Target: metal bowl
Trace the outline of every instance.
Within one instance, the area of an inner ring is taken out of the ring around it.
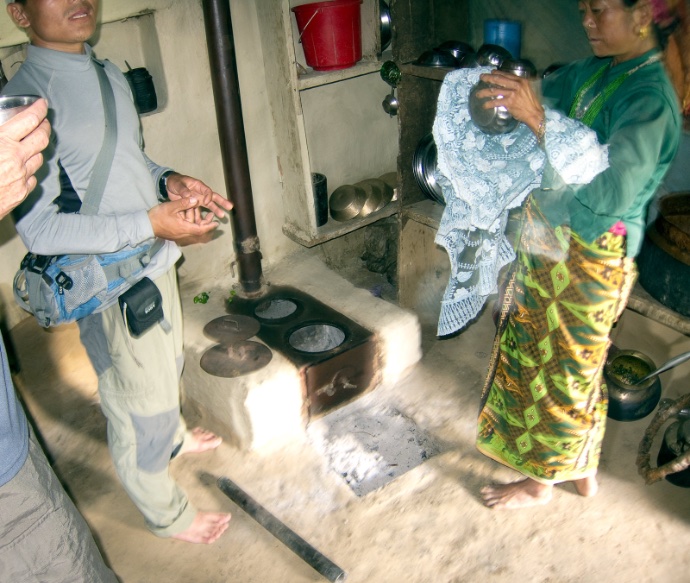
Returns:
[[[477,57],[477,61],[480,66],[493,66],[499,68],[504,61],[513,58],[510,52],[502,46],[493,44],[482,44],[477,51],[476,55]]]
[[[537,71],[535,65],[530,61],[526,59],[507,59],[500,65],[499,70],[507,72],[526,79],[535,79],[537,75]]]
[[[329,201],[330,214],[333,219],[337,221],[345,221],[358,217],[366,201],[367,196],[365,191],[361,188],[353,185],[344,185],[337,188],[331,195]]]
[[[459,62],[468,54],[474,54],[475,52],[473,47],[467,43],[460,41],[450,40],[442,43],[436,48],[439,50],[451,53]]]
[[[437,49],[433,49],[423,52],[416,62],[417,65],[441,68],[458,68],[460,63],[450,52]]]

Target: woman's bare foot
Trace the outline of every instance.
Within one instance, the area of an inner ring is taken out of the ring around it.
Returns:
[[[204,544],[210,544],[216,541],[225,531],[231,518],[229,513],[198,512],[189,528],[178,534],[171,537],[175,539],[193,543]]]
[[[598,483],[595,476],[591,476],[583,479],[573,481],[575,488],[578,494],[582,496],[589,497],[594,496],[598,491]]]
[[[486,486],[482,488],[481,493],[485,506],[497,509],[514,509],[546,504],[552,499],[552,486],[539,483],[531,479],[526,479],[519,482],[504,484],[498,484]]]
[[[176,455],[179,456],[188,453],[200,453],[217,448],[222,442],[222,438],[207,430],[198,427],[185,434],[185,438],[179,451]]]

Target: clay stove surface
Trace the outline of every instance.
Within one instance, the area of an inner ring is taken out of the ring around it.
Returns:
[[[242,449],[264,448],[283,443],[287,440],[303,438],[306,422],[310,417],[305,398],[303,375],[308,375],[318,367],[302,368],[308,360],[293,350],[283,353],[276,348],[268,365],[252,374],[230,379],[209,375],[199,365],[201,357],[216,342],[204,336],[203,329],[207,323],[227,313],[232,281],[215,281],[202,284],[186,283],[181,289],[185,321],[185,349],[186,361],[183,379],[187,396],[204,414],[212,428]],[[352,339],[359,345],[351,349],[370,353],[369,344],[375,342],[379,367],[368,390],[376,390],[380,386],[392,386],[401,380],[421,358],[421,331],[417,316],[373,295],[368,290],[358,288],[330,269],[318,259],[298,253],[282,261],[264,274],[271,288],[293,288],[352,322]],[[206,291],[210,297],[206,304],[193,303],[193,296]],[[254,340],[262,338],[271,346],[275,339],[267,327],[266,334],[262,331]],[[234,295],[228,309],[248,303]],[[312,308],[305,308],[303,315],[313,314]],[[279,326],[282,331],[290,330],[291,325]],[[339,394],[331,397],[338,406]],[[335,358],[346,357],[344,351]]]
[[[580,498],[570,486],[558,487],[550,505],[524,511],[501,512],[486,510],[478,500],[479,487],[488,482],[514,480],[519,476],[478,454],[473,443],[479,392],[487,362],[492,333],[491,314],[485,313],[476,324],[456,338],[441,341],[425,333],[422,360],[409,376],[394,386],[370,393],[377,407],[394,407],[447,446],[444,450],[372,492],[358,497],[310,441],[286,441],[272,452],[242,451],[227,442],[211,454],[183,457],[173,463],[172,472],[199,509],[232,511],[233,519],[228,532],[211,547],[160,539],[146,532],[142,519],[119,485],[105,446],[105,423],[97,403],[95,377],[72,326],[45,333],[28,318],[12,331],[24,369],[17,381],[60,474],[94,531],[100,546],[123,583],[320,583],[321,577],[221,494],[207,475],[225,475],[348,573],[347,583],[513,583],[526,581],[542,583],[641,582],[686,583],[690,569],[690,491],[664,482],[647,487],[637,474],[634,462],[640,438],[650,419],[628,423],[610,422],[604,443],[599,492],[593,499]],[[616,331],[615,344],[641,350],[659,362],[690,348],[690,339],[628,310]],[[690,365],[664,373],[665,396],[676,397],[690,391]],[[192,411],[185,411],[191,423],[199,421]]]

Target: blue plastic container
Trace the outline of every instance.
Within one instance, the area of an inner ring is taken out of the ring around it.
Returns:
[[[510,52],[514,59],[519,59],[521,50],[521,23],[517,21],[494,19],[489,19],[484,21],[484,44],[493,44],[501,46]]]

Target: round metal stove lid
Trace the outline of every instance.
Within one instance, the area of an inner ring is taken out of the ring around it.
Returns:
[[[215,319],[207,323],[203,330],[204,334],[209,338],[218,342],[225,343],[239,342],[250,338],[256,335],[259,331],[261,326],[259,321],[249,316],[230,314]]]
[[[200,365],[203,371],[214,376],[229,378],[233,378],[252,373],[266,366],[272,360],[272,352],[266,345],[252,341],[243,341],[230,344],[219,344],[211,347],[201,356]]]

